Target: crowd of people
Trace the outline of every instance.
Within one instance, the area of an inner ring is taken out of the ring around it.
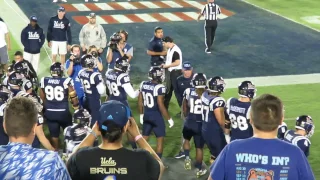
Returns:
[[[193,137],[196,157],[195,162],[196,178],[209,174],[203,165],[203,155],[208,149],[211,155],[209,180],[232,179],[270,179],[311,180],[315,179],[307,159],[311,143],[309,139],[312,135],[315,127],[311,116],[305,115],[299,116],[296,120],[295,130],[288,130],[284,121],[284,106],[279,98],[270,94],[265,94],[255,97],[257,89],[251,81],[242,81],[238,88],[238,97],[225,100],[222,95],[226,87],[226,82],[221,76],[207,77],[205,73],[195,72],[190,62],[183,62],[182,51],[170,36],[164,37],[162,27],[156,27],[146,53],[151,56],[150,67],[146,81],[141,82],[139,89],[135,90],[130,80],[130,61],[133,57],[133,47],[127,43],[128,33],[122,30],[113,34],[108,44],[103,27],[96,23],[95,14],[89,13],[90,20],[81,30],[79,34],[80,45],[72,44],[70,25],[63,7],[59,7],[57,15],[51,18],[48,25],[47,41],[52,50],[53,63],[50,68],[51,76],[43,77],[38,81],[37,71],[34,67],[39,63],[39,52],[44,43],[44,32],[37,24],[37,16],[30,16],[30,24],[21,32],[21,39],[24,46],[24,52],[17,51],[14,55],[15,61],[6,68],[9,58],[0,56],[4,77],[0,86],[0,117],[3,123],[0,133],[0,179],[99,179],[161,179],[166,168],[162,161],[162,156],[165,146],[164,139],[166,135],[166,120],[171,129],[175,123],[168,111],[173,91],[181,109],[178,113],[184,121],[181,131],[181,150],[174,158],[184,158],[184,169],[189,170],[193,169],[190,154],[191,147],[190,142]],[[137,100],[140,122],[142,126],[141,134],[128,102],[127,96]],[[101,74],[103,68],[101,55],[106,47],[108,47],[106,59],[108,67],[105,76]],[[147,142],[152,133],[156,136],[157,144],[155,151]],[[4,36],[0,36],[0,45],[4,44],[3,49],[9,49],[9,37],[6,42]],[[48,140],[44,134],[42,124],[47,124],[51,136]],[[123,146],[122,140],[125,135],[132,146],[132,150]],[[4,23],[0,22],[0,35],[9,33]],[[59,137],[63,134],[64,146],[60,147]],[[101,100],[103,94],[107,94],[106,99]],[[71,56],[65,61],[68,52]],[[62,154],[53,152],[63,150]],[[55,59],[59,54],[60,62]],[[74,111],[69,111],[70,104]],[[46,150],[41,149],[41,144]]]

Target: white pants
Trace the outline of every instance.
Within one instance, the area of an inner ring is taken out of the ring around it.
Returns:
[[[36,54],[32,54],[25,52],[23,54],[23,58],[31,63],[35,71],[37,72],[40,58],[40,53]]]
[[[56,54],[62,55],[66,55],[67,53],[67,42],[65,41],[52,41],[51,45],[52,55],[58,55]]]

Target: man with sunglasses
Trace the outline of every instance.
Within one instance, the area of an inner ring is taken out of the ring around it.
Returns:
[[[55,16],[51,17],[48,27],[47,36],[48,46],[52,48],[52,61],[56,63],[56,58],[58,53],[59,53],[61,62],[64,68],[65,60],[65,56],[70,48],[71,47],[72,39],[69,20],[65,17],[65,8],[63,7],[59,7],[57,13],[59,13]]]

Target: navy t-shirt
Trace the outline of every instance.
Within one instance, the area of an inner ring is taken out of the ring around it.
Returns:
[[[239,140],[235,140],[225,147],[213,164],[211,168],[211,178],[214,180],[254,180],[262,179],[273,180],[314,180],[315,178],[311,168],[304,154],[298,147],[278,139],[262,139],[253,137],[247,139]]]

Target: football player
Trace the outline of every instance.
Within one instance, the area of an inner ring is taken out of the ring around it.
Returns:
[[[297,116],[296,123],[296,127],[295,125],[296,130],[289,130],[285,133],[284,138],[284,140],[297,146],[303,151],[307,158],[309,155],[309,151],[311,143],[309,139],[313,134],[314,132],[315,126],[313,122],[312,117],[307,115],[303,115],[298,117]]]
[[[89,126],[91,120],[91,116],[87,110],[83,109],[79,109],[74,112],[73,117],[73,125],[66,128],[65,127],[64,134],[65,147],[64,154],[64,160],[67,161],[73,152],[76,146],[78,146],[81,142],[91,131],[91,130]]]
[[[278,133],[277,137],[282,140],[284,139],[284,135],[288,129],[287,124],[284,122],[283,121],[281,125],[279,125],[278,129]]]
[[[169,129],[174,125],[174,121],[173,121],[164,105],[164,98],[166,91],[165,85],[160,84],[164,81],[164,77],[163,70],[159,67],[151,67],[149,71],[149,77],[150,81],[143,81],[140,86],[140,91],[138,101],[138,105],[140,116],[140,122],[143,126],[142,135],[147,141],[152,131],[153,131],[157,139],[157,143],[156,152],[160,158],[162,157],[163,147],[164,138],[166,133],[165,123],[163,117],[169,122]]]
[[[58,150],[59,148],[59,142],[60,128],[64,129],[68,126],[72,125],[72,117],[69,110],[69,105],[68,96],[74,109],[79,109],[79,102],[76,93],[74,89],[73,80],[67,76],[67,78],[63,77],[63,71],[62,66],[60,62],[56,62],[51,65],[50,69],[51,77],[42,77],[40,84],[40,97],[44,103],[44,111],[45,109],[44,116],[46,117],[52,143],[55,149]]]
[[[101,102],[100,100],[101,96],[101,95],[105,93],[106,88],[103,81],[102,76],[100,72],[94,72],[95,59],[92,55],[88,54],[81,56],[81,63],[83,67],[83,69],[79,72],[78,76],[81,82],[84,89],[85,96],[84,99],[84,103],[83,107],[88,110],[92,117],[92,120],[90,126],[91,127],[93,126],[99,117],[99,110]]]
[[[225,133],[225,137],[228,144],[229,142],[238,139],[243,139],[248,138],[253,136],[253,131],[252,127],[250,123],[250,113],[251,101],[256,95],[256,90],[257,92],[255,85],[250,81],[243,81],[238,87],[238,93],[240,97],[239,99],[235,98],[231,98],[227,100],[226,109],[226,116]],[[230,130],[231,132],[231,138],[230,135]]]
[[[114,70],[108,71],[106,74],[106,78],[107,92],[108,96],[107,100],[115,100],[119,101],[129,108],[130,109],[127,99],[127,95],[128,95],[132,98],[136,98],[139,94],[139,90],[134,90],[130,82],[130,78],[128,74],[130,70],[130,65],[126,56],[117,59],[115,63]],[[136,144],[133,138],[127,132],[128,139],[133,149],[137,148]],[[132,117],[132,114],[130,110],[131,115]]]
[[[25,97],[30,99],[35,103],[39,113],[38,117],[38,121],[36,129],[36,136],[33,142],[32,147],[36,148],[40,148],[40,142],[45,148],[50,150],[54,150],[47,138],[46,138],[44,133],[43,130],[43,118],[40,114],[42,111],[43,107],[41,103],[39,102],[37,98],[21,90],[23,82],[23,76],[19,73],[12,71],[14,72],[11,72],[8,79],[8,83],[10,87],[10,90],[11,92],[9,97],[12,98],[18,96],[20,96]]]
[[[9,91],[6,86],[2,85],[0,85],[0,121],[1,125],[0,130],[0,145],[7,145],[9,141],[9,139],[7,135],[4,130],[3,125],[2,127],[3,122],[4,110],[6,106],[7,101],[9,97]]]
[[[22,90],[29,94],[35,95],[36,93],[33,89],[33,85],[31,81],[27,78],[29,78],[28,72],[29,74],[29,72],[28,68],[24,62],[20,61],[21,62],[16,62],[13,66],[13,70],[18,73],[19,73],[24,77],[23,79]]]
[[[184,117],[186,117],[182,133],[184,138],[184,142],[183,146],[185,155],[185,163],[184,168],[191,171],[191,160],[189,155],[190,149],[190,141],[193,136],[193,138],[196,150],[196,162],[195,167],[197,168],[196,175],[198,178],[206,174],[207,170],[202,168],[203,152],[204,143],[205,143],[201,133],[202,125],[201,97],[205,89],[207,80],[205,74],[199,73],[194,75],[191,81],[193,88],[187,88],[184,92],[182,106]]]
[[[227,144],[224,134],[225,120],[225,99],[219,96],[224,92],[226,84],[223,78],[219,76],[215,77],[211,78],[207,81],[207,90],[203,93],[201,98],[202,104],[202,121],[203,119],[202,128],[202,135],[210,151],[211,155],[210,162],[212,163]]]

